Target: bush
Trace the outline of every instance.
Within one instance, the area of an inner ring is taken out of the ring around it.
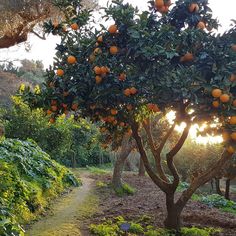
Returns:
[[[215,207],[223,211],[231,213],[236,214],[236,202],[229,200],[225,199],[224,197],[217,194],[213,194],[211,195],[205,195],[207,196],[199,195],[195,195],[193,198],[193,200],[196,200],[202,202],[202,203],[207,205],[210,207]]]
[[[12,233],[18,234],[22,231],[17,222],[21,223],[25,223],[36,218],[36,216],[44,210],[50,200],[62,192],[66,188],[72,186],[78,186],[79,182],[69,170],[50,159],[49,155],[42,151],[36,144],[31,141],[22,141],[14,139],[7,139],[0,141],[0,173],[1,177],[0,194],[0,235],[13,235]]]
[[[67,119],[63,116],[59,117],[53,125],[48,122],[49,118],[42,109],[36,109],[32,110],[18,98],[14,97],[13,99],[14,103],[13,109],[4,113],[3,117],[5,121],[6,138],[17,138],[23,140],[30,138],[36,141],[38,145],[54,159],[67,166],[72,166],[76,165],[84,168],[87,165],[97,165],[102,162],[106,163],[110,161],[109,156],[100,146],[100,134],[98,128],[85,119],[80,119],[78,122],[74,121],[73,117]]]

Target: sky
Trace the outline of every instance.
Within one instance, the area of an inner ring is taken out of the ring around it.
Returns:
[[[9,49],[4,49],[0,50],[0,60],[9,59],[7,60],[23,59],[28,58],[26,59],[42,60],[46,68],[53,63],[53,58],[55,54],[55,48],[57,43],[60,43],[60,39],[55,36],[49,36],[46,40],[42,40],[33,35],[30,35],[28,41],[31,46],[31,50],[28,52],[25,51],[25,45],[23,44],[16,46],[12,47]],[[222,5],[222,1],[216,0],[209,0],[210,6],[213,12],[213,16],[219,20],[222,26],[222,30],[229,28],[231,18],[236,20],[235,8],[236,10],[236,0],[224,0]],[[147,4],[148,0],[125,0],[125,2],[128,2],[137,7],[141,10],[147,10]],[[107,0],[99,0],[100,6],[104,6],[107,4]]]

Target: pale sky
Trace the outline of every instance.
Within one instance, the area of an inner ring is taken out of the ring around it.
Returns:
[[[53,58],[55,54],[55,50],[56,43],[60,42],[59,38],[55,36],[49,36],[46,41],[40,39],[33,35],[30,35],[29,39],[30,45],[31,43],[31,48],[30,52],[26,52],[24,44],[18,45],[20,46],[11,47],[9,50],[5,49],[0,50],[0,60],[7,59],[25,59],[23,58],[38,60],[42,60],[46,68],[53,63]],[[209,0],[210,6],[212,9],[214,17],[218,18],[221,24],[223,29],[229,28],[231,18],[236,20],[235,8],[236,10],[236,0],[224,0],[222,5],[222,1],[216,0]],[[148,0],[125,0],[125,2],[133,3],[131,5],[137,6],[141,10],[147,10],[147,4]],[[106,6],[107,0],[99,0],[99,4],[102,6]]]

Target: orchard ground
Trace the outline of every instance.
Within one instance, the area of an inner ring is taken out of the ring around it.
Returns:
[[[57,236],[70,235],[86,235],[93,235],[89,229],[91,224],[101,224],[107,220],[111,220],[121,216],[128,221],[135,221],[142,218],[149,218],[148,223],[156,228],[163,228],[163,220],[166,214],[165,209],[165,197],[162,191],[146,176],[140,177],[134,172],[124,172],[124,181],[134,188],[135,192],[131,195],[118,196],[110,186],[112,176],[110,171],[97,168],[73,170],[76,174],[81,173],[82,181],[84,181],[84,185],[80,190],[75,190],[59,199],[52,206],[46,217],[42,217],[39,221],[32,225],[30,230],[26,232],[26,235],[44,236],[59,235]],[[235,236],[236,228],[236,214],[227,213],[217,208],[211,207],[197,201],[191,200],[187,205],[183,213],[183,226],[187,227],[191,227],[195,226],[201,228],[210,227],[222,229],[221,233],[217,233],[214,235],[231,236]],[[199,190],[196,194],[206,193],[210,193],[210,184],[208,183]],[[231,198],[236,201],[236,181],[232,185],[232,190]],[[66,212],[69,214],[60,214]],[[143,235],[141,234],[133,234],[136,235]]]

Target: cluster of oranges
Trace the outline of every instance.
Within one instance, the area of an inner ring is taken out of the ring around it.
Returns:
[[[128,97],[132,95],[134,95],[138,93],[138,90],[134,87],[130,87],[132,88],[126,88],[123,92],[126,97]]]
[[[215,108],[219,108],[220,106],[220,102],[224,104],[229,103],[231,100],[231,96],[229,94],[225,93],[220,89],[213,89],[211,93],[214,98],[217,99],[212,102],[212,106]],[[236,106],[236,100],[233,100],[232,104],[235,108]]]
[[[152,112],[160,112],[160,111],[159,107],[155,104],[152,103],[148,103],[147,106],[148,110]]]
[[[171,4],[171,0],[166,1],[162,0],[155,0],[155,7],[157,11],[163,14],[167,13],[169,10],[169,8]]]

